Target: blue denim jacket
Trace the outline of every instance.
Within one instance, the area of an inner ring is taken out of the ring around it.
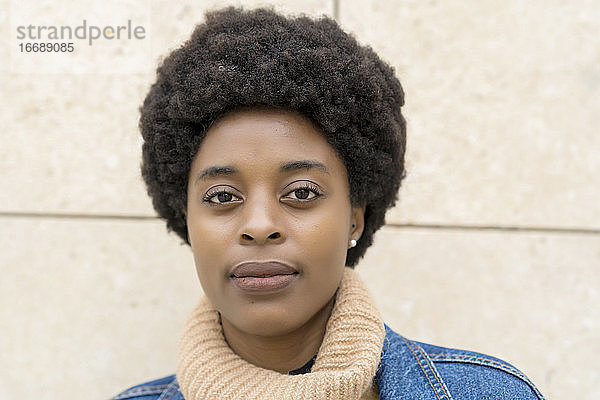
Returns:
[[[381,360],[375,378],[379,392],[379,398],[383,400],[401,399],[410,400],[494,400],[507,399],[514,400],[545,399],[528,378],[513,366],[499,359],[482,354],[468,351],[445,348],[408,340],[394,332],[386,325],[386,336],[383,347]],[[135,386],[115,396],[112,400],[185,400],[179,389],[175,374],[163,378]]]

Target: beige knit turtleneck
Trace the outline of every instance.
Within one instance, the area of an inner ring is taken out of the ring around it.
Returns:
[[[317,400],[326,399],[361,400],[378,398],[374,377],[379,363],[385,334],[383,322],[366,287],[354,271],[346,267],[337,295],[336,301],[326,327],[326,331],[311,372],[298,375],[289,375],[255,366],[234,353],[225,340],[217,311],[204,296],[186,322],[183,335],[179,341],[177,377],[182,392],[186,400],[217,399],[259,399],[263,400],[312,399]]]

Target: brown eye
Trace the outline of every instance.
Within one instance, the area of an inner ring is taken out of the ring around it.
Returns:
[[[232,204],[237,202],[242,199],[229,191],[233,189],[220,188],[216,188],[210,191],[203,197],[203,201],[211,205],[223,205]]]
[[[299,199],[306,199],[309,197],[310,193],[311,192],[307,189],[296,189],[294,192],[296,197]]]
[[[293,200],[297,203],[307,203],[322,196],[321,191],[318,186],[310,182],[300,182],[300,185],[295,188],[292,188],[288,193],[283,199],[289,200]]]
[[[233,201],[238,200],[238,198],[229,192],[221,191],[222,192],[215,193],[209,196],[207,200],[209,202],[215,204],[223,204],[230,203]]]
[[[218,193],[216,197],[217,198],[219,202],[223,203],[224,202],[228,202],[232,200],[232,194],[224,192],[220,192],[222,193]]]

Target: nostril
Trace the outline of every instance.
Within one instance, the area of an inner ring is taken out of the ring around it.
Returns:
[[[279,232],[275,232],[270,235],[269,234],[269,238],[274,239],[276,239],[280,237],[281,236]]]
[[[242,238],[246,240],[251,240],[253,239],[250,235],[246,234],[242,234]]]

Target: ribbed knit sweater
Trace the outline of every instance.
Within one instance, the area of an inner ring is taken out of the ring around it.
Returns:
[[[378,394],[374,379],[380,359],[385,333],[384,324],[367,288],[356,273],[351,269],[346,267],[317,357],[310,373],[298,375],[289,375],[255,366],[234,353],[225,340],[217,311],[205,296],[195,308],[188,319],[178,346],[178,358],[177,379],[186,400],[216,399],[259,399],[263,400],[312,399],[317,400],[326,399],[353,400],[378,399]]]

